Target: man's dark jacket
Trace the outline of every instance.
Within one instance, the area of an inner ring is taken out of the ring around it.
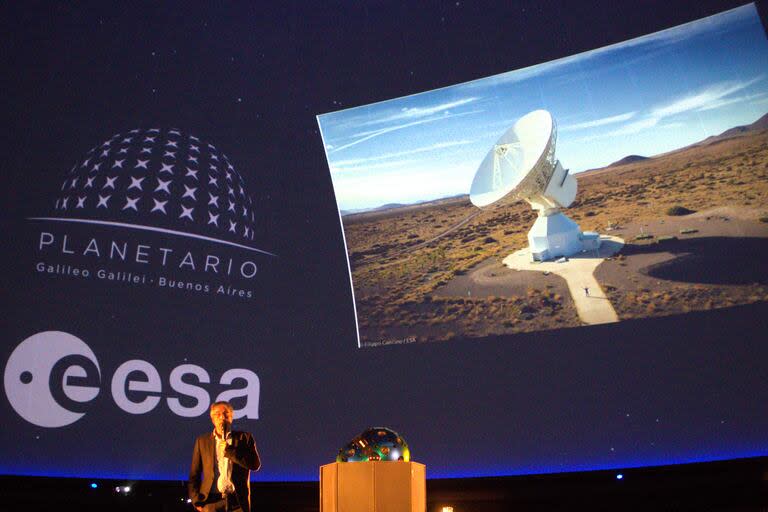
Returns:
[[[231,479],[240,503],[245,512],[250,512],[250,470],[259,470],[261,463],[252,434],[245,432],[232,431],[231,434],[232,444],[226,447],[224,456],[232,461],[232,470]],[[215,443],[213,432],[201,435],[196,439],[191,463],[188,487],[189,497],[194,505],[203,505],[211,491],[218,492],[214,478],[216,472]]]

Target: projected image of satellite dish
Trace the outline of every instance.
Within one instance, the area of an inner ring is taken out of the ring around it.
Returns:
[[[470,192],[470,199],[473,204],[481,208],[496,204],[521,200],[527,201],[538,213],[538,217],[528,234],[531,259],[535,261],[545,261],[561,257],[567,257],[586,250],[596,250],[601,243],[598,233],[581,232],[578,225],[560,211],[571,205],[576,197],[577,181],[555,157],[557,134],[555,121],[548,111],[536,110],[525,115],[503,134],[490,150],[480,165],[473,179]]]

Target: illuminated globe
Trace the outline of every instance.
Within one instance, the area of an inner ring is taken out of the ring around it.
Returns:
[[[339,450],[336,460],[338,462],[377,461],[410,461],[410,451],[406,442],[396,431],[383,427],[373,427],[364,431]]]

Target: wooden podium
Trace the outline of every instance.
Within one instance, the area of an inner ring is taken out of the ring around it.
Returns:
[[[331,463],[320,467],[320,512],[425,512],[426,508],[425,466],[421,463],[398,461],[369,461],[361,462]]]

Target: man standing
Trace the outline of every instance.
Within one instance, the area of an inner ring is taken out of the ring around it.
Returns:
[[[250,470],[258,470],[261,464],[254,440],[250,433],[231,430],[233,415],[233,407],[227,402],[215,402],[210,409],[210,416],[214,427],[213,432],[200,435],[196,440],[191,464],[188,486],[189,497],[197,512],[250,512]]]

